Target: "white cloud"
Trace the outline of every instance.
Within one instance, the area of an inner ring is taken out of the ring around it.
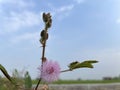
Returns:
[[[26,33],[18,36],[14,36],[13,39],[12,37],[10,41],[13,43],[19,43],[23,41],[27,41],[25,40],[29,41],[33,40],[32,41],[40,39],[39,38],[39,32],[35,32],[33,33]]]
[[[119,17],[116,21],[117,25],[118,24],[120,23],[120,19]]]
[[[5,2],[7,0],[0,0],[0,4]]]
[[[24,26],[25,28],[28,27],[32,27],[40,24],[40,15],[39,11],[38,13],[33,12],[35,11],[30,11],[29,8],[30,6],[30,8],[34,6],[35,4],[36,3],[32,2],[32,0],[0,0],[0,16],[1,20],[0,25],[1,23],[0,30],[0,34],[3,34],[7,32],[12,32],[16,31],[23,30]],[[8,8],[10,9],[7,9]]]
[[[72,10],[74,7],[74,5],[72,3],[71,5],[65,6],[63,6],[57,9],[56,11],[59,13],[60,12],[64,12]]]
[[[48,6],[52,9],[51,10],[52,16],[57,16],[57,18],[61,19],[69,15],[70,11],[74,8],[75,5],[73,4],[69,4],[71,5],[66,5],[59,7],[58,8],[51,5]]]
[[[32,2],[30,0],[29,2],[24,0],[0,0],[0,4],[8,4],[15,5],[15,7],[23,7],[24,8],[25,7],[32,6],[36,5]]]
[[[40,23],[40,14],[37,14],[33,12],[25,11],[21,13],[12,12],[11,11],[10,16],[5,16],[1,24],[2,24],[2,26],[1,30],[4,32],[10,32],[17,31],[24,27],[31,27],[37,25],[41,24]]]
[[[73,0],[79,4],[84,2],[86,0]]]
[[[55,16],[59,17],[59,19],[61,19],[69,15],[70,13],[70,11],[72,11],[76,5],[77,5],[84,2],[86,0],[73,0],[73,3],[72,4],[66,5],[59,7],[55,7],[51,4],[49,3],[48,5],[51,9],[52,15]]]

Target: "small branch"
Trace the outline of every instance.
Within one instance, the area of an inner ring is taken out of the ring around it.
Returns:
[[[38,82],[36,88],[35,86],[35,90],[37,90],[38,87],[41,81],[41,77]]]
[[[61,73],[71,71],[73,70],[68,69],[66,70],[61,71]]]

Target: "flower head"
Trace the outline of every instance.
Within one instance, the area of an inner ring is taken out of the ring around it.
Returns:
[[[49,61],[48,60],[42,63],[44,64],[40,67],[42,68],[39,68],[41,72],[41,77],[43,81],[49,82],[56,81],[59,77],[60,71],[60,67],[58,63],[57,62]]]

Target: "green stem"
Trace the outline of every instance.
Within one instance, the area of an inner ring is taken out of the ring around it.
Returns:
[[[73,70],[68,69],[66,70],[61,71],[61,73],[71,71]]]

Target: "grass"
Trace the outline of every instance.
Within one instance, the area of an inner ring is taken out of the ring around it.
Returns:
[[[59,80],[55,82],[52,83],[55,84],[100,84],[105,83],[103,84],[108,83],[120,83],[120,80]],[[37,84],[37,80],[33,80],[33,84]]]
[[[120,80],[59,80],[53,83],[56,84],[91,84],[104,83],[118,83],[119,82],[120,84]]]

